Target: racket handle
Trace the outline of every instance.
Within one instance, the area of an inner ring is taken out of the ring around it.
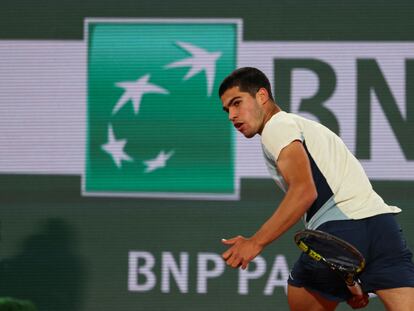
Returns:
[[[354,280],[352,285],[348,284],[347,285],[347,286],[351,293],[355,296],[362,296],[363,294],[362,288],[358,282]]]

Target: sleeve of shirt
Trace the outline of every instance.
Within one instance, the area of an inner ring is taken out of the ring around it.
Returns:
[[[279,119],[271,119],[265,127],[262,134],[262,143],[269,153],[271,153],[276,162],[281,151],[292,142],[296,140],[303,141],[303,137],[300,129],[297,124],[293,120],[289,118],[284,117]]]

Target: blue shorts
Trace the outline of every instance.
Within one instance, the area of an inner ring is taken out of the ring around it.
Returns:
[[[360,220],[349,220],[331,221],[321,225],[318,229],[334,235],[354,245],[363,255],[366,261],[366,267],[359,276],[364,292],[375,292],[375,290],[403,287],[414,287],[414,268],[411,251],[408,249],[400,227],[397,223],[393,214],[384,214]],[[323,264],[312,259],[307,255],[302,253],[292,270],[288,280],[289,285],[306,288],[317,292],[327,299],[337,301],[346,301],[351,295],[344,282],[338,275]]]

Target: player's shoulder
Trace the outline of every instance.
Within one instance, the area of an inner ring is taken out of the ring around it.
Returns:
[[[291,142],[295,140],[299,140],[303,141],[303,134],[300,126],[295,119],[295,115],[281,111],[275,114],[266,124],[262,132],[261,139],[262,144],[266,149],[270,150],[272,154],[277,158],[280,151]]]
[[[298,128],[297,123],[297,121],[295,117],[297,115],[290,113],[288,113],[284,111],[280,111],[271,117],[267,123],[265,125],[262,134],[262,136],[273,135],[276,133],[281,133],[285,132],[290,128]]]

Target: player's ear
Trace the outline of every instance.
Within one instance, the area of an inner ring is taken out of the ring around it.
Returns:
[[[261,104],[263,104],[269,100],[269,94],[267,90],[263,87],[259,89],[256,94],[256,100]]]

